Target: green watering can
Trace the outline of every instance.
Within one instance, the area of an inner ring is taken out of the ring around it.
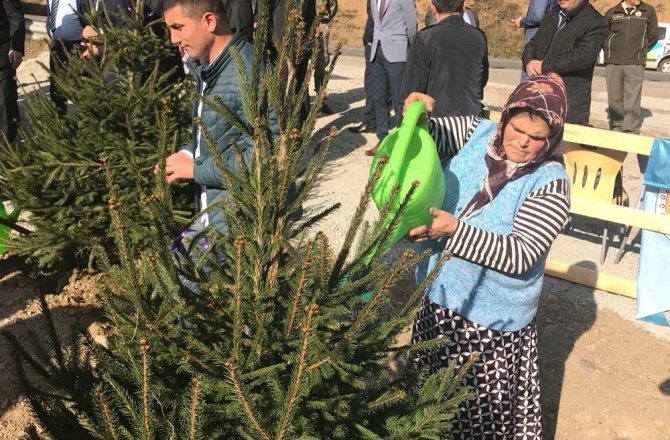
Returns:
[[[389,242],[389,247],[395,244],[413,228],[430,223],[433,217],[429,214],[429,207],[441,208],[445,195],[445,187],[444,174],[435,143],[428,131],[427,122],[418,123],[425,110],[425,105],[417,100],[411,104],[405,113],[400,127],[392,130],[382,142],[372,162],[371,171],[372,176],[381,156],[389,155],[388,163],[384,167],[380,177],[372,191],[372,198],[380,211],[391,197],[395,185],[400,184],[401,189],[385,222],[387,226],[404,200],[414,181],[419,181],[419,186],[415,190],[396,228],[392,233]]]
[[[9,237],[11,228],[10,225],[15,224],[17,220],[20,213],[20,208],[15,208],[11,213],[7,213],[3,203],[0,202],[0,255],[4,254],[7,250],[5,244]]]

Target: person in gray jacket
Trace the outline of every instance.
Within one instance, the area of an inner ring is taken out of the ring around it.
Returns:
[[[417,15],[414,0],[369,0],[374,27],[370,53],[371,69],[371,81],[375,105],[376,125],[376,131],[377,137],[380,142],[387,136],[388,130],[394,126],[395,120],[390,120],[387,105],[390,96],[396,120],[399,116],[401,103],[400,98],[400,89],[404,71],[408,48],[417,31]],[[376,147],[365,152],[369,155],[374,155]]]
[[[647,52],[655,45],[658,39],[658,23],[655,9],[650,5],[639,0],[625,0],[612,7],[605,15],[608,25],[608,33],[604,45],[604,59],[606,66],[606,80],[608,96],[608,111],[609,125],[611,130],[634,133],[639,134],[642,122],[640,114],[641,106],[641,96]]]

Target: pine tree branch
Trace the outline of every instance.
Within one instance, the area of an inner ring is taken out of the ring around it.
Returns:
[[[239,362],[240,357],[242,330],[243,332],[242,311],[242,292],[243,264],[242,255],[244,242],[244,238],[239,238],[235,241],[236,249],[236,258],[234,262],[235,266],[235,276],[233,288],[233,293],[235,305],[233,320],[233,349],[232,358],[235,362]]]
[[[433,282],[437,277],[442,267],[451,257],[451,252],[444,252],[442,257],[431,271],[417,288],[398,315],[404,317],[413,315],[421,300],[425,294],[426,290]],[[423,254],[426,255],[427,251]]]
[[[384,294],[388,292],[393,283],[402,272],[402,261],[412,258],[410,254],[406,253],[401,257],[401,262],[392,267],[385,279],[374,291],[372,296],[365,305],[365,306],[358,316],[349,330],[345,335],[345,339],[351,342],[354,338],[369,321],[374,315],[377,309],[377,305]]]
[[[198,408],[200,400],[199,396],[200,392],[200,386],[203,380],[197,376],[194,380],[193,392],[192,393],[191,402],[189,438],[191,440],[196,440],[197,431],[198,425],[197,423],[198,419]]]
[[[237,367],[235,363],[229,362],[225,365],[228,370],[230,379],[233,385],[236,394],[243,406],[244,412],[254,428],[264,440],[270,440],[270,436],[264,431],[248,401],[242,388],[242,385],[238,377]]]
[[[148,352],[149,346],[146,340],[142,339],[140,342],[140,348],[142,359],[142,388],[143,416],[145,434],[146,440],[151,440],[153,437],[150,424],[151,424],[150,411],[149,388],[150,387],[149,380],[149,367]]]
[[[282,420],[278,428],[275,440],[283,440],[287,434],[291,420],[293,417],[295,408],[298,402],[301,391],[303,387],[303,373],[307,366],[307,358],[310,347],[310,340],[314,331],[313,324],[313,319],[318,311],[318,307],[315,303],[306,307],[306,316],[305,323],[303,327],[303,338],[300,351],[298,355],[298,362],[291,381],[291,385],[287,401],[281,413],[283,415]]]
[[[309,366],[307,369],[308,372],[311,372],[319,368],[324,365],[331,364],[332,364],[332,360],[330,357],[326,357],[322,359]]]
[[[102,411],[107,430],[111,435],[114,440],[119,440],[119,434],[116,429],[116,424],[112,418],[111,411],[106,401],[105,402],[104,394],[101,387],[97,387],[99,388],[94,392]]]
[[[305,173],[304,185],[300,191],[293,200],[292,207],[296,207],[302,204],[315,186],[322,171],[327,161],[331,145],[331,142],[326,142],[319,155],[315,160],[313,157]]]
[[[367,404],[367,408],[371,411],[375,411],[379,409],[387,407],[402,401],[406,399],[407,395],[406,391],[399,390],[394,392],[384,394],[374,401]]]
[[[112,175],[108,163],[108,157],[103,154],[100,158],[110,196],[108,202],[109,210],[113,220],[113,224],[117,230],[116,237],[120,255],[126,274],[129,275],[128,279],[131,288],[133,292],[138,292],[139,288],[139,282],[136,270],[132,260],[132,252],[129,244],[126,239],[125,228],[119,212],[119,207],[118,196],[114,185]]]
[[[315,242],[311,241],[307,245],[307,249],[301,266],[300,275],[293,296],[292,305],[291,305],[289,318],[284,333],[285,339],[288,339],[292,330],[294,321],[296,317],[302,294],[302,292],[306,285],[308,272],[311,266],[311,260]]]
[[[361,223],[368,208],[372,190],[386,162],[384,159],[379,161],[372,178],[368,179],[366,186],[360,198],[359,203],[346,233],[344,241],[333,269],[331,273],[331,277],[329,281],[329,289],[331,289],[341,282],[341,270],[348,256],[354,239]]]

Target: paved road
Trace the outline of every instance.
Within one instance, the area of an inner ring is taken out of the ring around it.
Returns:
[[[643,88],[642,109],[644,119],[642,134],[658,137],[670,138],[670,74],[651,71],[646,71],[645,76],[645,83]],[[489,82],[485,90],[484,102],[492,109],[500,109],[509,94],[518,82],[520,73],[520,62],[516,60],[499,60],[495,59],[490,61]],[[607,95],[603,67],[597,67],[594,75],[592,93],[591,122],[595,127],[607,128]],[[342,54],[343,61],[351,62],[358,58],[363,62],[363,48],[345,47]]]

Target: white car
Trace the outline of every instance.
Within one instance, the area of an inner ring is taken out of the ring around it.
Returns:
[[[658,25],[659,38],[657,42],[647,55],[646,68],[663,72],[670,72],[670,35],[668,35],[668,31],[670,28],[670,23],[660,22]],[[601,49],[597,61],[598,65],[604,65],[604,53]]]
[[[670,27],[670,23],[658,23],[659,38],[658,41],[654,47],[649,51],[647,55],[646,68],[657,70],[663,72],[670,72],[670,39],[668,33]]]

